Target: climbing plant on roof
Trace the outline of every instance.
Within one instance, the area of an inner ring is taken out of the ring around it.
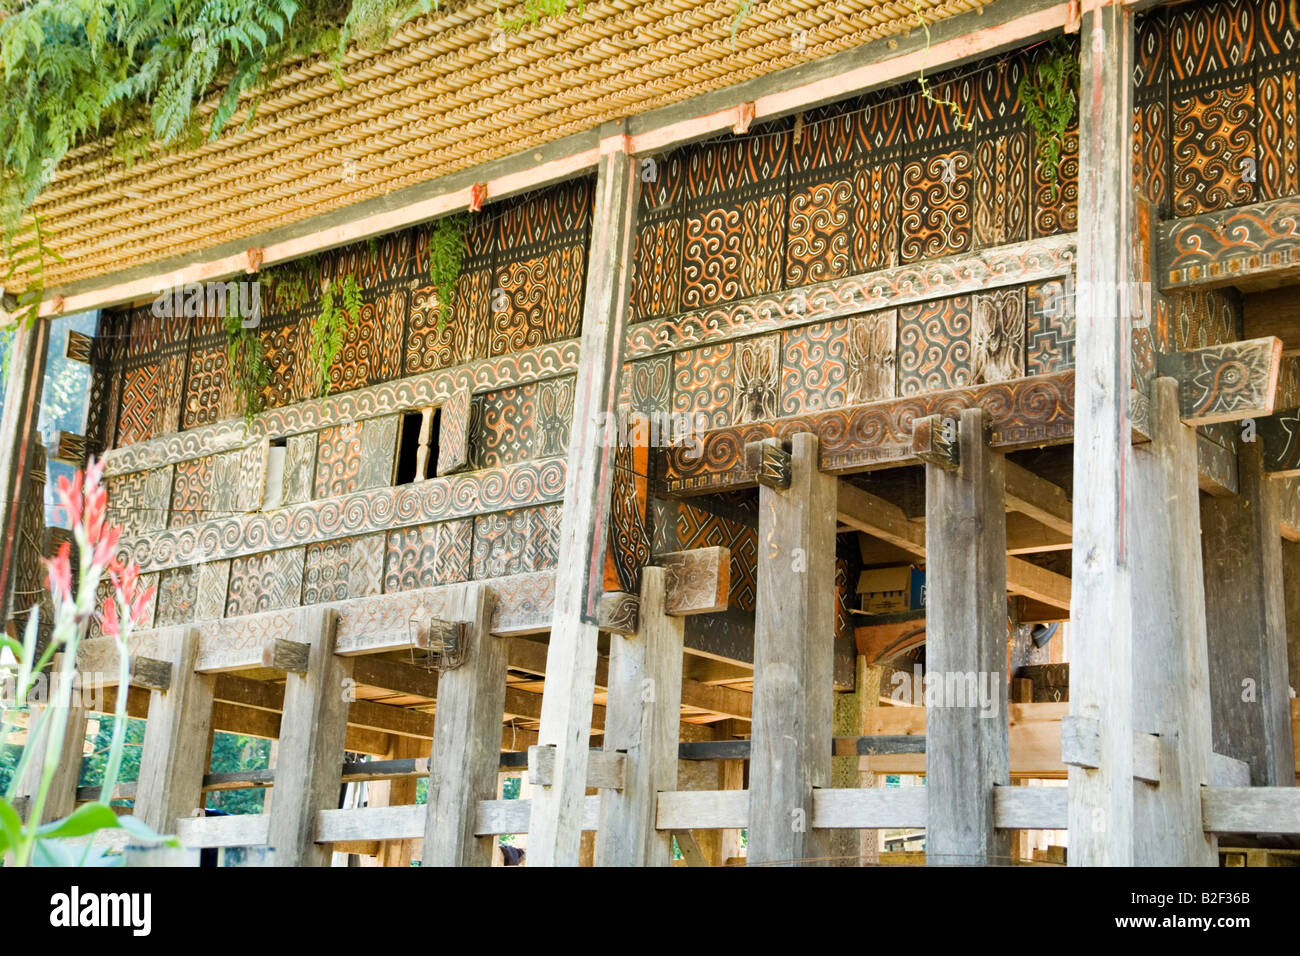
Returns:
[[[1079,60],[1067,39],[1058,37],[1049,43],[1043,56],[1027,69],[1018,86],[1017,98],[1025,114],[1026,122],[1035,134],[1036,156],[1040,173],[1046,185],[1049,199],[1054,199],[1057,190],[1061,155],[1069,127],[1077,109],[1080,74]]]

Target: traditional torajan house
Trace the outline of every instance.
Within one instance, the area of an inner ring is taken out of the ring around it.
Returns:
[[[40,501],[46,453],[33,435],[45,353],[60,316],[97,310],[94,336],[66,335],[66,353],[93,373],[85,432],[56,436],[51,457],[71,464],[102,455],[123,549],[159,587],[149,629],[139,636],[129,712],[148,721],[135,813],[193,846],[272,845],[280,864],[326,864],[337,850],[393,863],[488,864],[499,834],[526,834],[527,864],[668,864],[675,844],[688,864],[895,861],[924,852],[926,863],[1070,862],[1202,865],[1300,835],[1290,688],[1300,659],[1300,292],[1300,112],[1295,85],[1300,16],[1294,1],[1112,3],[1045,0],[757,3],[733,33],[730,2],[599,2],[512,32],[499,29],[492,4],[468,0],[405,26],[379,52],[349,51],[339,87],[328,61],[303,61],[270,85],[253,119],[208,144],[122,167],[93,144],[75,149],[33,208],[61,262],[46,266],[44,320],[17,332],[3,417],[4,593],[39,589]],[[212,730],[278,738],[273,767],[241,783],[274,787],[263,815],[203,817]],[[80,669],[115,674],[113,642],[91,634]],[[58,771],[64,807],[76,798],[76,755]],[[522,798],[500,799],[500,778],[525,774]],[[344,782],[367,783],[365,798],[339,807]]]

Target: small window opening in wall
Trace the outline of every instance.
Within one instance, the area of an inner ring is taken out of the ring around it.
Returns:
[[[269,444],[266,473],[266,481],[263,495],[262,510],[271,510],[281,506],[283,499],[283,482],[285,462],[287,450],[287,441],[284,437],[270,440]]]
[[[395,473],[395,484],[400,485],[436,476],[438,439],[440,427],[440,408],[426,408],[403,414],[399,442],[397,467]]]

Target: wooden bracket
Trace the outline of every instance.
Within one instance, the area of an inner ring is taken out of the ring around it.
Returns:
[[[1272,477],[1292,477],[1300,475],[1300,408],[1290,408],[1257,420],[1255,438],[1263,443],[1263,459],[1265,471]]]
[[[727,610],[730,582],[730,550],[724,547],[709,547],[659,555],[656,562],[666,570],[667,614],[675,616],[709,613]]]
[[[733,133],[737,135],[743,135],[747,133],[756,115],[756,105],[754,101],[747,101],[740,104],[737,108],[737,118],[733,126]]]
[[[759,441],[749,442],[745,445],[745,469],[755,474],[758,483],[777,490],[789,489],[792,477],[792,456],[779,438],[767,438]]]
[[[85,334],[69,328],[67,332],[63,357],[68,360],[82,364],[89,365],[91,361],[93,338]]]
[[[1061,736],[1062,760],[1065,765],[1097,770],[1100,766],[1100,723],[1097,719],[1065,715],[1061,721]],[[1161,776],[1160,739],[1158,735],[1139,732],[1133,732],[1133,777],[1154,784],[1159,784]]]
[[[171,687],[173,672],[173,662],[140,656],[131,656],[129,663],[130,682],[131,686],[166,692]]]
[[[49,449],[49,460],[79,467],[85,462],[87,455],[87,449],[86,440],[84,436],[63,431],[59,431],[54,442]]]
[[[945,470],[954,471],[960,467],[960,422],[955,416],[930,415],[914,420],[912,436],[912,452],[919,460]]]
[[[1180,418],[1187,425],[1201,425],[1272,415],[1282,353],[1281,339],[1269,337],[1223,344],[1158,356],[1158,374],[1173,378],[1178,382]]]
[[[592,750],[588,752],[587,775],[587,787],[622,790],[624,785],[626,753]],[[553,786],[555,778],[556,748],[552,745],[533,745],[528,748],[528,771],[530,785]]]
[[[277,638],[265,642],[261,648],[261,667],[299,674],[307,673],[311,646],[306,643]]]
[[[640,603],[638,595],[616,591],[607,591],[602,595],[598,610],[598,629],[630,636],[635,634],[638,628]]]

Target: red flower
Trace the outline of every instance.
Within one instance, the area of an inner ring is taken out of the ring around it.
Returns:
[[[62,511],[69,523],[75,525],[81,523],[82,513],[82,485],[83,479],[82,472],[78,469],[70,481],[66,476],[59,476],[58,481],[57,495],[60,503],[56,511]]]
[[[71,593],[70,542],[64,541],[55,557],[47,561],[49,588],[53,597],[57,601],[70,599]]]

